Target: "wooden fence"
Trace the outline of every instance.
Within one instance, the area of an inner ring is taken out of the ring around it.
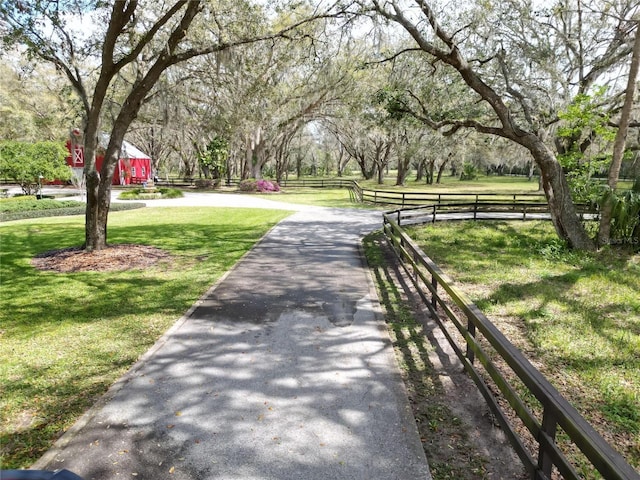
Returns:
[[[465,295],[452,286],[452,282],[403,230],[396,220],[397,212],[383,215],[384,233],[403,266],[411,277],[417,291],[442,330],[467,372],[477,385],[495,417],[533,480],[549,480],[558,476],[570,480],[583,479],[565,453],[566,443],[570,449],[577,449],[590,464],[607,480],[640,480],[640,475],[593,428],[501,332],[486,317]]]
[[[489,202],[508,202],[519,203],[523,202],[536,203],[545,203],[546,200],[543,194],[537,193],[506,194],[496,193],[443,193],[407,191],[391,191],[362,189],[362,201],[366,201],[378,204],[389,205],[394,205],[402,207],[408,207],[436,203],[447,203],[472,202],[476,203]]]
[[[394,216],[397,225],[434,223],[438,220],[488,220],[492,219],[521,220],[531,220],[550,219],[548,204],[544,202],[522,202],[515,199],[511,201],[486,201],[478,200],[470,202],[436,203],[419,207],[403,208],[388,212],[387,215]],[[584,204],[576,204],[577,213],[584,219],[597,214],[597,210],[595,206]]]

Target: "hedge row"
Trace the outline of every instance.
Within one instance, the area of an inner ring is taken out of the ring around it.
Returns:
[[[81,206],[66,207],[41,210],[28,210],[5,212],[0,212],[0,222],[25,219],[59,216],[78,215],[85,215],[86,205],[80,202],[74,202],[79,204]],[[136,209],[145,207],[145,203],[112,203],[110,207],[110,212]],[[56,202],[60,203],[64,202]]]
[[[9,199],[0,201],[0,212],[14,212],[38,210],[47,210],[63,208],[83,207],[85,204],[82,202],[71,200],[61,200],[45,199],[37,200],[32,197],[25,197],[17,200]]]

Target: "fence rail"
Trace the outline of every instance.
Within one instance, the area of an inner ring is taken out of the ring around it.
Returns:
[[[522,461],[532,480],[549,480],[558,474],[568,480],[577,480],[582,478],[556,441],[559,433],[581,452],[588,462],[607,480],[640,480],[640,475],[593,428],[526,358],[468,298],[454,287],[453,283],[431,259],[424,253],[395,220],[397,212],[383,214],[384,233],[404,268],[411,277],[416,290],[439,325],[467,372],[476,384],[516,452]],[[530,395],[536,398],[537,404],[525,401]]]
[[[430,223],[434,223],[438,220],[480,220],[493,219],[528,220],[550,219],[548,204],[541,202],[501,201],[480,201],[470,202],[436,203],[424,206],[408,208],[403,208],[387,212],[387,215],[393,215],[399,225]],[[596,214],[597,210],[594,206],[585,204],[576,204],[577,211],[581,218]]]
[[[513,203],[527,202],[532,203],[538,202],[543,203],[547,201],[542,193],[525,193],[515,194],[493,193],[443,193],[375,190],[363,189],[362,200],[378,204],[391,205],[396,205],[402,207],[418,206],[435,203],[451,203],[458,202],[467,203],[472,202],[476,203],[487,202],[505,202],[509,201]]]

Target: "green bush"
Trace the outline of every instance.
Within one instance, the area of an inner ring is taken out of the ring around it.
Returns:
[[[245,192],[256,192],[257,190],[257,185],[255,180],[243,180],[239,183],[238,188],[239,190]]]
[[[32,194],[37,192],[43,180],[66,180],[71,178],[71,170],[65,161],[68,152],[63,142],[46,141],[33,143],[14,141],[0,141],[0,176],[13,180],[20,185],[24,194]]]
[[[280,190],[279,184],[277,182],[263,179],[256,180],[250,179],[241,181],[238,187],[240,191],[249,192],[259,192],[263,193],[268,192],[279,192]]]
[[[465,162],[463,165],[463,170],[460,176],[460,181],[469,181],[476,180],[478,176],[478,169],[473,163],[469,162]]]
[[[195,181],[195,185],[196,189],[214,189],[219,187],[220,185],[220,181],[222,181],[219,178],[215,179],[199,179]]]
[[[49,199],[36,200],[34,196],[27,196],[23,197],[15,197],[18,199],[9,199],[0,201],[0,212],[38,211],[75,207],[80,207],[84,208],[84,203],[72,200],[60,201]]]
[[[140,187],[129,190],[123,192],[119,195],[119,199],[126,200],[137,200],[159,198],[167,199],[168,198],[180,198],[184,196],[183,192],[178,189],[166,187],[148,188]]]
[[[78,215],[84,215],[86,210],[86,205],[81,202],[72,202],[79,204],[76,206],[63,206],[67,202],[52,201],[58,204],[62,204],[62,207],[45,209],[29,209],[13,211],[0,211],[0,222],[35,218],[59,216]],[[112,203],[110,207],[110,212],[129,210],[146,207],[144,203],[129,203],[125,204],[117,203]],[[37,202],[43,202],[46,200],[41,200]]]

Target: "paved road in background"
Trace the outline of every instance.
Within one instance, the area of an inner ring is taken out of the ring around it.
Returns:
[[[431,479],[430,473],[372,286],[359,249],[361,236],[381,226],[380,212],[333,209],[289,205],[250,196],[230,194],[189,194],[183,199],[147,202],[157,206],[201,204],[298,210],[275,227],[228,275],[207,293],[111,390],[96,407],[81,419],[33,468],[67,468],[88,479],[240,479],[244,480]]]

